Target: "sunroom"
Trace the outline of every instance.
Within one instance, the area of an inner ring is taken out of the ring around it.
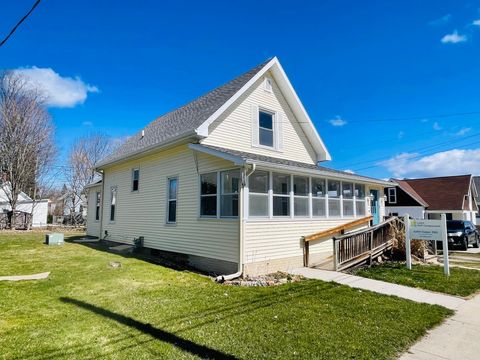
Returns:
[[[390,184],[384,181],[333,170],[318,166],[232,150],[196,144],[190,144],[191,149],[229,160],[235,165],[241,167],[200,174],[200,196],[199,217],[204,218],[237,218],[240,210],[239,195],[243,183],[243,219],[251,221],[265,221],[320,220],[324,219],[346,221],[373,214],[375,222],[379,222],[384,213],[383,187]]]

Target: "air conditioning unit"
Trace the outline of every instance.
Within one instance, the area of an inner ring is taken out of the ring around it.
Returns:
[[[64,234],[60,233],[49,233],[51,234],[46,234],[46,238],[45,243],[48,245],[63,245],[64,241]]]

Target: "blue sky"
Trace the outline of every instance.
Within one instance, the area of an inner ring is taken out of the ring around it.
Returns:
[[[57,129],[57,138],[62,151],[61,163],[69,146],[76,137],[98,129],[118,140],[133,133],[158,116],[227,81],[272,56],[278,56],[296,90],[335,160],[325,165],[381,178],[393,176],[410,177],[471,173],[480,174],[480,17],[480,1],[291,1],[102,1],[74,1],[44,0],[0,51],[0,68],[19,69],[36,75],[55,95],[50,107]],[[31,6],[34,0],[17,0],[2,3],[0,15],[0,34],[4,35]]]

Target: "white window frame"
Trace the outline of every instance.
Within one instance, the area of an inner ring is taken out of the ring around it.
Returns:
[[[177,222],[178,208],[178,195],[179,185],[178,176],[172,176],[167,178],[166,205],[166,224],[176,224]],[[173,202],[174,200],[176,204],[175,211],[175,221],[171,221],[169,220],[170,216],[170,203]],[[176,180],[176,185],[175,198],[171,199],[170,196],[170,183],[172,180]]]
[[[390,188],[388,188],[388,200],[389,204],[397,204],[397,195],[396,188],[394,187]],[[395,200],[392,200],[393,199]]]
[[[203,219],[215,219],[219,218],[219,205],[220,207],[219,198],[219,172],[215,171],[211,171],[207,172],[204,172],[199,174],[199,217]],[[202,194],[202,181],[201,179],[203,175],[208,175],[210,174],[215,174],[216,184],[216,190],[215,194]],[[215,215],[203,215],[202,213],[202,209],[201,202],[203,197],[216,197],[216,210]]]
[[[258,115],[258,127],[256,130],[258,134],[258,147],[267,149],[272,150],[276,150],[277,145],[276,142],[277,142],[276,137],[276,125],[277,113],[274,111],[261,107],[259,107],[257,117]],[[272,130],[271,128],[272,136],[272,146],[261,144],[260,129],[263,129],[269,131],[271,130],[260,126],[260,113],[262,112],[268,114],[272,116]]]
[[[271,213],[273,218],[292,218],[293,214],[293,192],[292,175],[287,173],[277,172],[271,172],[271,178],[272,202],[271,200],[272,208]],[[289,182],[290,188],[289,186],[288,194],[275,194],[273,191],[273,177],[275,174],[280,175],[287,176],[289,180]],[[274,215],[273,212],[273,201],[275,197],[281,197],[288,198],[289,200],[289,214],[287,215]]]
[[[341,181],[341,189],[342,205],[341,203],[342,209],[342,218],[355,218],[356,209],[355,184],[353,181]],[[352,186],[352,197],[348,198],[344,197],[344,193],[343,189],[344,183],[353,185]],[[345,201],[349,201],[352,203],[353,207],[352,211],[352,215],[345,215],[344,212],[345,212],[344,207]]]
[[[265,193],[252,192],[251,189],[250,180],[250,176],[248,179],[248,185],[247,183],[248,189],[248,200],[247,217],[249,216],[253,218],[257,218],[262,219],[271,218],[271,213],[270,208],[271,210],[270,202],[271,198],[270,194],[271,188],[271,172],[269,171],[263,170],[259,170],[257,171],[265,172],[267,175],[267,192]],[[260,196],[267,199],[267,213],[264,215],[250,215],[250,206],[251,202],[250,199],[250,195],[260,197]]]
[[[239,203],[238,203],[237,216],[232,215],[230,216],[222,215],[222,196],[230,196],[237,195],[238,197],[238,202],[240,202],[241,201],[240,197],[241,177],[241,170],[237,168],[237,169],[224,170],[217,172],[219,173],[220,187],[217,186],[217,193],[219,193],[219,205],[218,210],[219,208],[219,214],[219,218],[226,219],[230,218],[237,219],[239,215],[240,209]],[[223,185],[222,174],[228,172],[232,172],[234,171],[238,171],[239,175],[239,180],[240,180],[238,192],[236,193],[224,193],[223,190]]]
[[[301,174],[290,174],[274,171],[269,171],[262,169],[257,170],[267,172],[269,177],[268,182],[269,186],[267,194],[259,193],[253,193],[249,190],[250,184],[247,185],[248,190],[244,199],[246,204],[250,205],[250,194],[254,195],[268,196],[268,216],[251,215],[249,207],[245,209],[245,218],[255,221],[259,221],[267,219],[274,220],[287,220],[292,219],[300,220],[341,219],[354,219],[363,217],[367,215],[366,200],[367,184],[353,181],[344,181],[353,185],[353,197],[347,199],[353,203],[353,215],[344,216],[343,207],[344,203],[343,192],[343,181],[338,179],[321,177],[322,176],[312,176]],[[289,194],[273,194],[273,178],[274,174],[287,175],[290,179],[290,189]],[[280,197],[286,197],[290,199],[289,207],[290,215],[273,215],[273,199],[275,196]],[[308,179],[308,196],[298,195],[294,195],[294,190],[293,185],[295,176],[300,177],[304,177]],[[305,216],[296,216],[294,213],[294,202],[296,198],[304,198],[308,199],[308,214]],[[312,192],[313,180],[318,179],[324,181],[325,187],[325,192],[324,196],[315,197]],[[325,208],[325,216],[315,216],[313,213],[313,203],[316,199],[323,200]],[[339,183],[339,197],[329,197],[328,190],[329,181],[334,181]],[[329,213],[329,200],[338,201],[340,208],[340,215],[331,216]],[[363,186],[364,196],[358,198],[355,192],[356,185]],[[357,214],[357,204],[363,204],[364,214]],[[250,181],[248,177],[247,182]]]
[[[117,186],[112,186],[110,189],[110,207],[109,222],[111,223],[115,223],[117,217],[118,199],[118,191]],[[113,220],[112,217],[112,205],[114,210],[113,213]]]
[[[133,168],[131,172],[131,192],[139,192],[140,184],[140,169],[138,168]],[[136,191],[135,189],[134,191],[135,172],[138,172],[137,187]]]
[[[234,220],[238,220],[239,216],[221,216],[221,179],[221,172],[227,172],[237,170],[240,172],[240,180],[238,196],[238,202],[242,201],[240,197],[241,191],[240,187],[242,186],[241,182],[242,176],[242,172],[241,168],[235,167],[236,168],[231,168],[214,171],[208,171],[199,173],[198,179],[199,191],[198,217],[201,219],[211,219]],[[213,174],[214,172],[216,175],[216,194],[212,194],[204,195],[201,194],[201,175]],[[207,197],[209,196],[216,196],[216,215],[201,215],[201,201],[202,197]],[[222,195],[233,195],[229,193],[227,193]],[[239,207],[238,212],[240,216],[240,206]]]
[[[100,221],[101,213],[101,191],[96,191],[95,194],[95,220],[96,222]]]
[[[291,190],[293,195],[293,199],[292,204],[293,204],[292,211],[293,209],[292,214],[294,218],[310,218],[312,213],[311,210],[310,199],[311,201],[311,179],[309,176],[305,175],[306,176],[298,175],[292,175],[291,182],[292,183]],[[307,194],[305,195],[295,195],[294,190],[294,183],[295,177],[300,178],[305,178],[307,181]],[[294,201],[297,199],[306,199],[307,201],[307,214],[305,215],[296,215],[295,212]]]

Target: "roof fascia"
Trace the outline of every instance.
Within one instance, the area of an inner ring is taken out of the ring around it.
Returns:
[[[214,113],[196,129],[196,133],[200,136],[205,137],[209,136],[209,126],[216,120],[238,99],[260,78],[270,69],[275,79],[296,117],[300,120],[299,122],[312,147],[313,147],[317,155],[317,161],[322,161],[331,160],[331,156],[319,135],[314,125],[290,82],[278,59],[275,57],[270,61],[238,91]]]

